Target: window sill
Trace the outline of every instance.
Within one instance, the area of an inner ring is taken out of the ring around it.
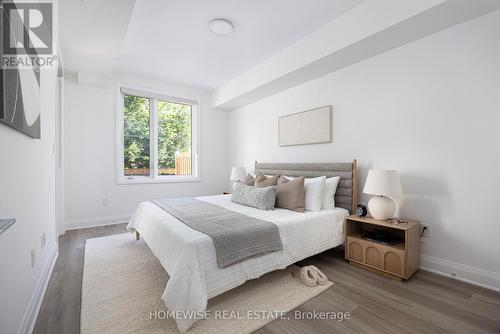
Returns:
[[[156,179],[144,177],[140,177],[131,179],[121,178],[117,180],[117,184],[121,185],[134,184],[151,184],[172,183],[186,183],[201,182],[201,178],[197,177],[174,177],[156,178]]]

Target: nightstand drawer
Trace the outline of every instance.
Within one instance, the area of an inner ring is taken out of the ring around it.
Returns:
[[[346,244],[346,258],[353,261],[373,267],[398,276],[406,276],[404,271],[405,265],[404,261],[405,257],[404,245],[400,244],[400,245],[391,246],[363,239],[359,236],[348,236]]]

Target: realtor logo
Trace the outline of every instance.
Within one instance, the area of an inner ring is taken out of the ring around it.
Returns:
[[[58,56],[53,55],[53,4],[50,2],[40,2],[6,1],[0,0],[0,25],[1,29],[0,38],[1,69],[11,69],[30,68],[36,71],[44,67],[54,67]]]
[[[0,122],[20,131],[34,138],[41,138],[41,90],[44,85],[44,81],[41,69],[57,69],[57,56],[53,54],[55,50],[53,36],[53,6],[52,2],[45,0],[38,2],[27,0],[6,1],[0,0]]]
[[[52,54],[53,50],[53,30],[52,3],[42,2],[38,3],[16,2],[4,2],[0,1],[2,7],[3,55],[19,55],[23,54],[34,55],[43,55]]]

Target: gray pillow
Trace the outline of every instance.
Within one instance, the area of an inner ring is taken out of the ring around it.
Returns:
[[[272,176],[268,177],[262,174],[260,174],[256,176],[254,186],[260,188],[272,186],[276,186],[278,181],[279,175]]]
[[[277,185],[276,202],[275,207],[282,208],[298,212],[304,212],[305,203],[304,180],[304,176],[298,177],[290,181],[286,178],[280,175]]]
[[[270,187],[258,188],[246,185],[242,183],[236,183],[234,186],[231,198],[232,201],[241,204],[265,210],[270,210],[274,208],[276,199],[276,192],[275,187]]]
[[[255,180],[255,178],[249,174],[242,179],[239,181],[249,186],[254,186]]]

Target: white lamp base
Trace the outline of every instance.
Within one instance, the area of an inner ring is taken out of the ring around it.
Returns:
[[[368,203],[368,207],[369,211],[373,218],[380,220],[386,220],[393,217],[396,208],[395,204],[393,200],[387,197],[381,196],[375,196],[370,199]]]

